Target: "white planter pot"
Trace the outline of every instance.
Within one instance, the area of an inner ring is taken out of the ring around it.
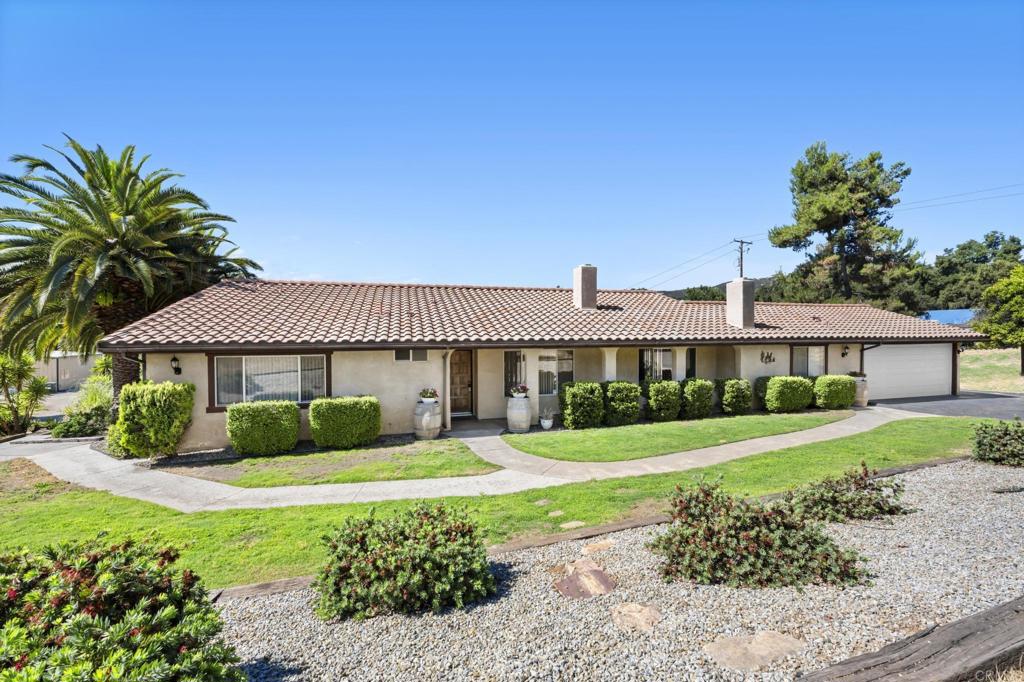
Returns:
[[[866,378],[856,378],[856,389],[854,405],[858,407],[867,407],[869,398],[868,389]]]
[[[419,401],[425,404],[433,404],[437,402],[437,398],[420,398]]]
[[[529,431],[532,419],[531,409],[529,400],[525,397],[517,398],[514,397],[507,400],[507,424],[508,430],[514,433],[524,433]]]
[[[549,430],[553,425],[553,419],[543,419],[543,418],[539,420],[541,425],[544,430]]]
[[[512,397],[516,399],[523,399],[527,397],[527,393],[514,393],[513,392]]]

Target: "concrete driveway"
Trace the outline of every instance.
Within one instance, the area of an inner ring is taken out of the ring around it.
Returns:
[[[1024,394],[984,392],[963,392],[958,396],[944,396],[929,398],[878,400],[877,404],[902,410],[942,416],[957,416],[986,417],[1002,419],[1024,418]]]

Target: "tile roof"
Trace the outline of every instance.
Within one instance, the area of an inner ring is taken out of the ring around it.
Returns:
[[[223,282],[173,304],[104,338],[101,350],[210,349],[269,346],[480,345],[582,345],[733,341],[737,342],[814,340],[853,341],[916,340],[967,340],[985,338],[970,330],[880,310],[865,304],[820,304],[756,303],[754,329],[740,329],[726,324],[724,302],[679,301],[657,292],[642,290],[598,290],[598,310],[577,310],[572,304],[572,289],[481,286],[246,280]]]

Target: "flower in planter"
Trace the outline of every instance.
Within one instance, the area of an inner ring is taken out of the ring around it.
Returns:
[[[525,396],[528,392],[528,386],[524,384],[515,384],[510,387],[510,392],[514,395],[518,395]]]
[[[436,400],[439,396],[437,389],[433,388],[423,388],[419,393],[419,397],[422,399],[431,399]]]

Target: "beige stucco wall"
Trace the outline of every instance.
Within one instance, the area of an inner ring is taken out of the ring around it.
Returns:
[[[635,348],[619,348],[616,355],[616,378],[621,381],[637,382],[639,378],[639,349]]]
[[[736,370],[736,376],[748,380],[753,383],[758,377],[767,376],[787,375],[790,371],[789,364],[790,360],[789,345],[744,345],[737,346],[738,366]],[[761,362],[761,352],[771,352],[774,357],[774,362],[765,364]]]
[[[576,381],[603,381],[604,377],[603,370],[603,351],[599,348],[579,348],[574,350],[574,372]]]
[[[860,371],[860,354],[861,344],[832,344],[827,347],[828,357],[828,374],[844,375],[852,371]],[[842,352],[844,345],[848,345],[849,351],[846,358],[842,357]]]
[[[83,357],[73,355],[58,358],[52,357],[47,360],[36,361],[34,369],[36,375],[45,377],[47,382],[56,384],[60,391],[76,388],[88,377],[95,363],[96,356]]]
[[[474,387],[474,395],[476,402],[477,417],[483,419],[504,419],[506,415],[506,400],[504,394],[504,350],[492,349],[481,349],[476,352],[476,381]]]
[[[380,400],[382,412],[382,434],[410,433],[414,430],[413,414],[420,390],[424,388],[435,388],[442,393],[444,382],[444,363],[442,350],[429,350],[427,362],[395,362],[393,350],[374,351],[343,351],[332,353],[332,391],[334,396],[355,395],[373,395]]]

